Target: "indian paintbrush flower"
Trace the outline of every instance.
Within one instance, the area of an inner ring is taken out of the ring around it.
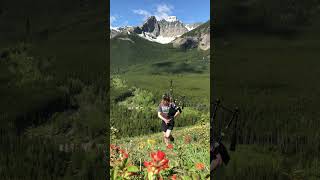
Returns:
[[[173,145],[172,144],[168,144],[167,147],[169,149],[173,149]]]
[[[165,153],[159,150],[156,152],[152,152],[150,155],[150,157],[153,159],[149,162],[145,161],[144,164],[145,167],[147,167],[148,174],[149,173],[153,175],[154,174],[159,174],[161,170],[163,170],[169,168],[168,162],[170,161],[166,158],[166,157]]]
[[[177,175],[175,174],[174,173],[171,177],[171,180],[176,180],[177,179]]]
[[[199,162],[200,163],[196,163],[195,165],[196,169],[201,170],[202,170],[206,167],[205,166],[204,164]]]

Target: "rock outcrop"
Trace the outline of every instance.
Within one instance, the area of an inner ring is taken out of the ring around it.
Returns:
[[[182,22],[178,20],[172,21],[167,21],[163,19],[164,20],[159,21],[160,29],[160,35],[164,37],[177,37],[187,32],[188,32],[188,30]]]
[[[202,50],[206,50],[210,49],[210,21],[207,22],[199,26],[193,30],[186,33],[180,37],[176,38],[172,43],[173,43],[173,47],[185,49],[188,48],[197,48]]]
[[[152,16],[148,18],[146,22],[142,25],[141,30],[146,33],[148,33],[154,36],[155,37],[159,36],[160,34],[160,27],[157,20],[155,16]]]

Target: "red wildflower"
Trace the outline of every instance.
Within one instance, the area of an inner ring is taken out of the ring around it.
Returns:
[[[206,166],[202,163],[196,163],[195,165],[196,169],[201,170],[203,170],[205,167]]]
[[[125,150],[121,149],[119,149],[119,151],[121,155],[121,159],[127,159],[128,158],[128,154]]]
[[[149,162],[145,161],[144,164],[145,167],[147,167],[147,171],[150,173],[153,173],[155,170],[155,166],[154,168],[152,162]]]
[[[117,145],[111,144],[110,145],[110,149],[115,150],[119,148],[120,147],[115,146]]]
[[[152,152],[151,154],[151,158],[155,161],[160,161],[164,159],[165,157],[165,153],[159,150],[156,152]]]
[[[152,162],[149,162],[145,161],[144,164],[145,167],[148,167],[152,165]]]
[[[159,174],[160,171],[169,167],[170,166],[168,164],[169,160],[165,158],[165,153],[159,150],[156,152],[152,152],[150,156],[151,156],[152,160],[153,161],[148,162],[146,161],[144,162],[144,166],[147,167],[147,171],[150,173],[155,174]]]
[[[173,149],[173,145],[172,144],[168,144],[167,147],[169,149]]]
[[[129,158],[129,156],[127,152],[123,149],[122,149],[118,146],[111,144],[110,147],[110,165],[112,166],[116,166],[122,163],[123,163],[123,161]]]
[[[128,153],[125,153],[123,154],[125,158],[128,158],[129,157]]]
[[[177,179],[177,175],[175,174],[174,173],[171,177],[171,180],[176,180]]]

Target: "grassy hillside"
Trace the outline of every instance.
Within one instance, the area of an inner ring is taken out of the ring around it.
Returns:
[[[210,51],[200,51],[196,49],[192,49],[185,51],[178,49],[172,48],[172,44],[165,44],[165,45],[149,41],[134,35],[130,35],[117,38],[111,39],[110,43],[111,47],[110,51],[111,57],[111,74],[119,74],[127,82],[129,86],[133,86],[149,90],[158,97],[166,91],[168,91],[170,79],[174,81],[175,90],[178,94],[187,96],[190,102],[209,103],[209,57]],[[130,40],[125,40],[122,38],[130,38]]]
[[[171,176],[175,173],[178,177],[189,176],[193,176],[195,179],[196,174],[200,175],[204,180],[209,173],[210,165],[209,158],[210,160],[209,145],[209,124],[207,123],[202,125],[196,125],[188,127],[176,129],[173,134],[175,138],[172,149],[166,147],[162,140],[163,134],[159,133],[154,134],[145,136],[139,136],[132,138],[117,138],[116,134],[112,135],[113,141],[112,139],[113,144],[118,146],[123,149],[128,153],[129,157],[129,162],[133,165],[143,169],[143,162],[150,161],[150,153],[159,150],[163,151],[166,155],[169,160],[169,168],[161,173],[166,177]],[[146,173],[140,170],[139,175],[135,176],[137,177],[142,176]],[[199,164],[204,164],[199,170]]]
[[[209,51],[205,52],[198,51],[193,49],[193,50],[184,51],[176,48],[172,48],[172,44],[161,44],[154,42],[149,41],[140,37],[136,35],[124,35],[116,37],[110,40],[110,55],[111,65],[114,72],[119,68],[122,69],[132,65],[151,64],[157,62],[166,62],[164,61],[176,62],[182,60],[186,61],[189,60],[200,60],[204,56],[209,55]],[[171,67],[164,64],[163,67]]]
[[[110,40],[110,55],[111,65],[113,68],[124,67],[131,65],[150,62],[157,61],[165,59],[169,57],[171,53],[177,52],[177,50],[172,48],[169,44],[165,45],[149,41],[140,37],[136,35],[124,35],[116,37]],[[126,41],[125,38],[131,39]]]
[[[111,98],[111,117],[110,121],[112,126],[120,131],[121,136],[132,136],[155,133],[160,131],[160,125],[156,114],[159,103],[163,94],[169,92],[170,84],[170,80],[173,80],[173,92],[175,97],[181,102],[182,96],[186,96],[184,101],[187,106],[183,111],[181,118],[184,119],[174,124],[178,127],[192,125],[202,120],[201,114],[207,114],[209,111],[209,100],[210,96],[209,85],[209,66],[208,61],[199,58],[201,54],[205,54],[206,52],[192,50],[187,52],[177,52],[181,54],[171,53],[169,60],[155,61],[133,65],[118,73],[111,74],[111,90],[110,94]],[[188,67],[192,69],[199,69],[197,73],[191,71]],[[191,59],[184,60],[188,55]],[[136,126],[133,130],[132,126]]]
[[[118,130],[119,137],[131,137],[141,135],[156,133],[161,131],[158,117],[157,116],[157,108],[160,102],[161,96],[160,91],[154,91],[158,86],[154,87],[150,86],[131,86],[123,76],[113,75],[111,81],[111,89],[110,94],[111,98],[110,122],[111,126]],[[209,119],[208,106],[205,106],[201,108],[196,106],[188,106],[183,109],[183,112],[175,124],[176,127],[180,127],[197,124],[197,123],[205,121]],[[207,95],[194,95],[194,99],[197,99],[199,105],[206,105],[205,102],[200,100]],[[175,90],[176,98],[179,98],[180,89]],[[142,78],[138,81],[146,82],[150,79]],[[160,86],[165,92],[165,84],[160,85]],[[186,89],[191,88],[186,86]],[[208,93],[207,89],[204,90]],[[159,94],[154,93],[159,92]]]
[[[133,35],[125,35],[110,40],[111,66],[111,89],[110,93],[111,105],[110,113],[111,139],[111,143],[116,145],[125,150],[130,155],[128,160],[121,160],[122,155],[120,155],[120,163],[124,163],[127,165],[119,165],[119,159],[117,159],[111,154],[111,175],[116,176],[126,176],[128,168],[132,170],[135,168],[126,166],[137,166],[135,178],[140,179],[147,174],[143,161],[149,161],[151,152],[159,150],[163,151],[169,160],[169,168],[160,173],[163,177],[168,178],[175,174],[180,177],[185,176],[192,176],[204,179],[209,173],[209,127],[208,123],[209,119],[210,77],[209,51],[201,51],[194,49],[184,51],[180,49],[174,49],[170,43],[165,45],[148,41],[140,37]],[[169,91],[171,79],[173,82],[173,89],[174,97],[180,100],[182,96],[186,96],[186,102],[193,105],[185,107],[181,115],[175,120],[175,124],[173,149],[166,148],[162,140],[160,121],[157,115],[157,108],[163,94]],[[199,125],[202,123],[206,123],[206,125]]]

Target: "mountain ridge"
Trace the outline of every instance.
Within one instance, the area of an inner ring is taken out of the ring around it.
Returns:
[[[194,23],[186,24],[182,22],[175,16],[168,16],[167,18],[159,20],[154,16],[150,16],[141,26],[134,26],[136,27],[128,26],[115,28],[113,27],[110,28],[110,39],[114,38],[120,34],[129,34],[134,33],[138,35],[142,38],[144,38],[150,41],[152,41],[163,44],[167,44],[170,43],[177,38],[190,31],[198,27],[204,23]]]
[[[186,33],[172,41],[173,47],[185,49],[196,48],[203,50],[209,50],[210,48],[210,20],[202,24],[196,28]]]

